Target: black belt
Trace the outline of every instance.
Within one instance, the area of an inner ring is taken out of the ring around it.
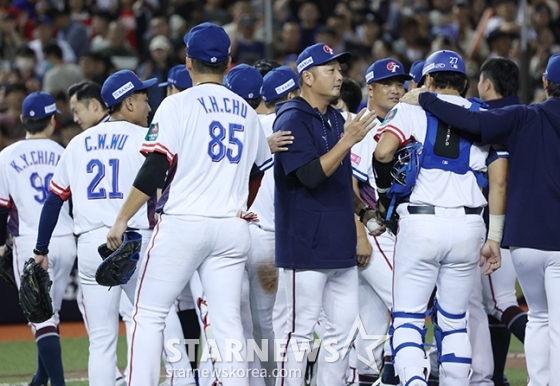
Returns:
[[[429,214],[434,215],[435,213],[435,206],[413,206],[409,205],[407,208],[409,214]],[[482,212],[482,208],[477,208],[463,207],[464,210],[466,215],[480,215]]]

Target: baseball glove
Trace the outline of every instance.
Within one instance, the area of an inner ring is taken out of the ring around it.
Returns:
[[[0,279],[12,286],[17,288],[14,274],[13,263],[13,255],[12,248],[7,247],[4,253],[0,258]]]
[[[99,285],[111,287],[126,284],[134,273],[139,259],[142,240],[141,234],[133,231],[125,231],[123,238],[123,242],[117,250],[113,251],[108,248],[106,243],[99,246],[98,251],[103,260],[96,272],[96,280]]]
[[[24,314],[31,323],[40,323],[45,321],[52,317],[53,311],[52,300],[49,291],[52,284],[48,272],[35,262],[34,258],[30,258],[25,264],[21,278],[21,283],[19,293],[19,301]]]

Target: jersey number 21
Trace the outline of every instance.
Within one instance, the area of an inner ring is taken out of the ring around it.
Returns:
[[[88,186],[87,191],[87,198],[90,200],[103,199],[107,198],[107,192],[105,188],[98,188],[99,184],[106,176],[104,163],[97,159],[91,159],[87,165],[87,173],[96,173],[93,179]],[[106,178],[111,178],[111,190],[108,194],[109,199],[123,199],[123,193],[118,191],[119,161],[119,159],[109,159],[108,163],[111,170],[111,176]]]

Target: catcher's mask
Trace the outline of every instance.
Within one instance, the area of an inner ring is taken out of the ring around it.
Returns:
[[[412,142],[397,150],[394,157],[395,158],[395,162],[391,171],[391,175],[395,183],[404,186],[411,184],[412,183],[411,189],[415,182],[420,169],[420,157],[421,143],[417,142]],[[409,174],[413,172],[413,176]]]

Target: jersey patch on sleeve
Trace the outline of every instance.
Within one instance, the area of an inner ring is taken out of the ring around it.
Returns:
[[[390,121],[396,116],[397,112],[397,110],[399,109],[395,108],[391,110],[387,113],[387,114],[382,124],[384,124]]]
[[[357,154],[353,153],[351,153],[351,162],[354,164],[359,165],[361,161],[361,157]]]
[[[159,124],[157,123],[151,123],[148,129],[148,131],[145,138],[146,141],[154,141],[157,139],[159,132]]]

